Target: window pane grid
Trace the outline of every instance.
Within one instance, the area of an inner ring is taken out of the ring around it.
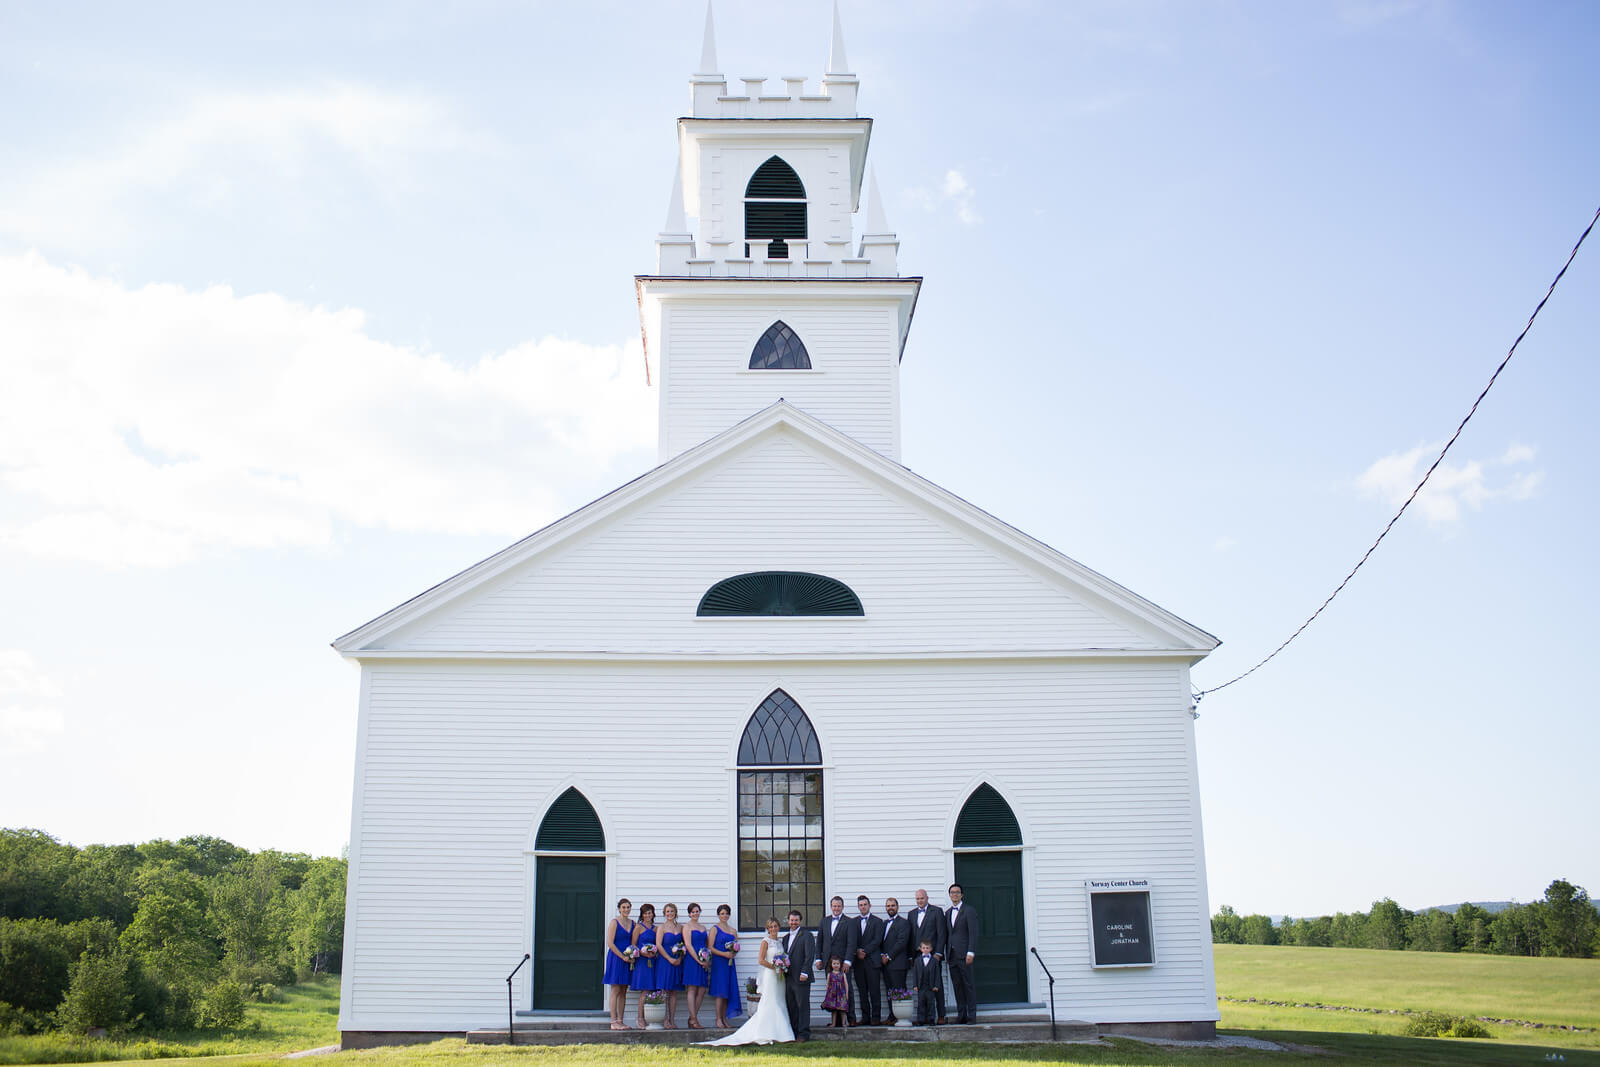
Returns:
[[[739,770],[738,776],[741,813],[738,819],[739,849],[739,896],[738,920],[741,930],[761,929],[768,917],[777,917],[782,923],[788,910],[798,907],[813,924],[823,912],[825,898],[822,857],[822,774],[814,771],[802,773]],[[747,814],[746,801],[755,801],[755,815]]]

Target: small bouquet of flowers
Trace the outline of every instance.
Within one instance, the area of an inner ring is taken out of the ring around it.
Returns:
[[[634,946],[630,945],[622,950],[621,954],[626,961],[630,966],[635,963],[638,955],[638,951]]]
[[[786,975],[790,968],[790,957],[786,954],[779,953],[772,961],[773,968],[780,974]]]
[[[647,944],[642,947],[643,954],[648,958],[655,958],[659,953],[659,948],[654,944]]]
[[[686,952],[685,946],[681,941],[673,945],[671,952],[671,960],[674,965],[681,964],[685,956]]]
[[[911,990],[903,988],[891,988],[887,991],[890,1002],[902,1002],[912,1000],[914,995]]]
[[[710,955],[708,949],[699,949],[696,954],[697,960],[703,968],[709,967]]]

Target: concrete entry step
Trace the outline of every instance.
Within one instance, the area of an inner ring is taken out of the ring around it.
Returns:
[[[817,1041],[998,1042],[1049,1042],[1052,1034],[1049,1021],[1028,1020],[983,1022],[970,1025],[911,1027],[864,1027],[829,1029],[825,1023],[813,1025],[812,1039]],[[515,1043],[533,1045],[602,1044],[682,1044],[713,1040],[733,1031],[724,1028],[612,1031],[604,1021],[597,1027],[590,1019],[553,1019],[516,1023]],[[1099,1030],[1095,1024],[1073,1020],[1057,1020],[1055,1029],[1057,1042],[1084,1042],[1098,1040]],[[476,1044],[507,1044],[507,1030],[502,1028],[468,1031],[466,1041]]]

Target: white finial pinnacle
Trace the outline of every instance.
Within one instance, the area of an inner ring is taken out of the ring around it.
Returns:
[[[832,40],[827,70],[827,74],[845,74],[850,72],[844,42],[838,0],[834,0],[833,12]]]
[[[682,162],[681,155],[674,169],[672,190],[670,195],[666,218],[662,233],[670,235],[681,235],[687,233],[687,226],[683,203]]]
[[[892,232],[887,223],[880,193],[879,186],[874,167],[870,180],[867,227],[864,233],[874,235],[885,235]]]
[[[720,73],[716,52],[713,12],[711,0],[707,1],[702,52],[697,73],[707,75]]]

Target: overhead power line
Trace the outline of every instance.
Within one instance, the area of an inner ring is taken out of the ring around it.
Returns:
[[[1572,248],[1571,252],[1500,363],[1495,369],[1468,411],[1408,497],[1345,577],[1308,618],[1268,655],[1240,674],[1218,685],[1193,693],[1196,704],[1206,696],[1239,682],[1254,673],[1273,659],[1295,640],[1317,619],[1361,569],[1420,493],[1452,447],[1512,357],[1567,271],[1582,245],[1600,220],[1600,208],[1595,214]]]

